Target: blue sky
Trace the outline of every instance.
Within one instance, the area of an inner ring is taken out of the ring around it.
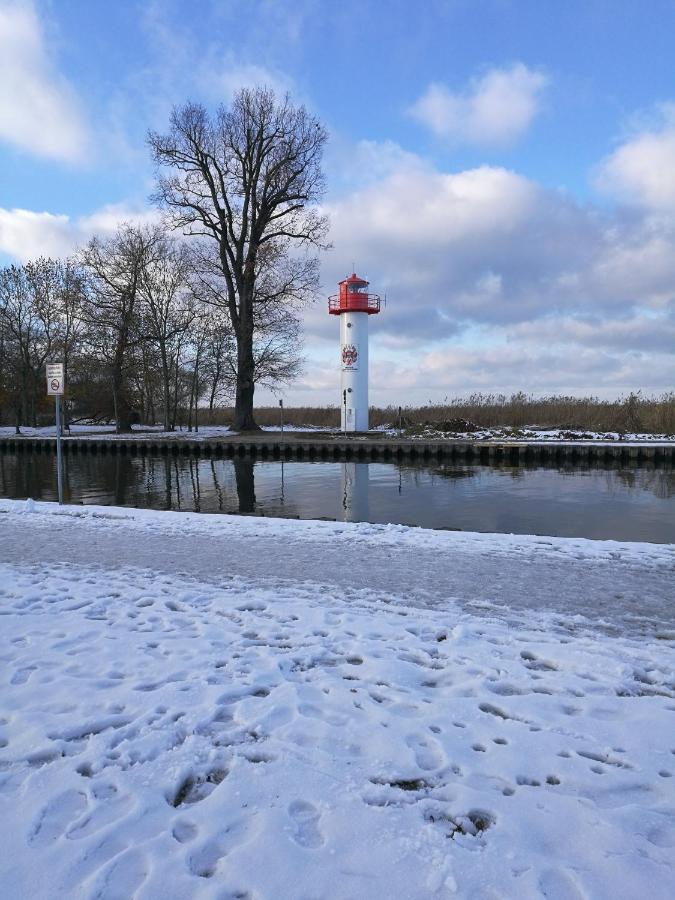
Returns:
[[[68,253],[95,231],[106,233],[124,218],[148,216],[153,174],[144,140],[147,128],[164,129],[172,105],[194,98],[214,107],[243,85],[266,83],[306,104],[328,127],[326,210],[331,217],[333,249],[321,262],[326,294],[353,264],[388,296],[388,309],[373,321],[371,392],[375,403],[424,402],[480,390],[614,394],[640,388],[649,393],[671,389],[675,381],[675,115],[675,4],[670,0],[428,0],[417,5],[399,0],[238,0],[93,3],[82,0],[0,0],[0,259],[5,262],[46,253]],[[285,394],[287,403],[334,403],[337,390],[337,324],[320,301],[305,313],[306,375]]]

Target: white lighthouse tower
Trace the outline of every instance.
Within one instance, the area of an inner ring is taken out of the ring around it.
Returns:
[[[341,427],[344,432],[368,431],[368,320],[370,315],[380,313],[380,299],[378,295],[368,293],[369,282],[353,274],[339,283],[339,294],[329,298],[329,314],[340,316],[341,414]]]

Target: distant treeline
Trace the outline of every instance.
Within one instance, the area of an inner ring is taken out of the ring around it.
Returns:
[[[234,397],[237,374],[237,346],[220,279],[214,274],[212,259],[201,246],[196,250],[174,236],[163,223],[146,226],[123,224],[106,240],[95,236],[72,260],[43,258],[0,269],[0,424],[37,426],[53,420],[54,401],[46,396],[46,364],[62,362],[66,373],[65,420],[115,422],[118,431],[128,431],[132,424],[162,422],[167,431],[183,424],[192,429],[198,405],[212,407]],[[254,317],[255,335],[251,339],[255,382],[277,386],[291,380],[299,369],[300,321],[288,301],[283,305],[276,296],[274,302],[258,301]]]
[[[538,397],[520,393],[509,395],[476,393],[466,398],[456,398],[440,404],[402,408],[403,426],[408,429],[426,425],[435,426],[442,430],[462,430],[460,420],[482,428],[494,427],[521,428],[529,425],[577,431],[666,434],[675,434],[675,392],[665,393],[659,396],[644,397],[640,392],[610,400],[588,397],[552,396]],[[284,409],[284,420],[287,425],[339,428],[341,412],[337,406],[322,407],[290,407]],[[382,408],[372,407],[370,413],[370,427],[398,426],[398,406],[390,406]],[[200,423],[225,425],[232,421],[232,409],[219,408],[209,412],[200,410]],[[257,407],[256,419],[260,425],[278,426],[280,421],[279,407]]]

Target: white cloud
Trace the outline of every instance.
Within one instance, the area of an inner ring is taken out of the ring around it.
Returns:
[[[0,253],[21,263],[40,256],[64,257],[70,254],[83,245],[95,234],[106,236],[112,234],[120,223],[131,221],[140,223],[158,221],[160,213],[153,209],[128,207],[123,205],[107,205],[87,216],[72,218],[66,215],[20,209],[0,209]]]
[[[437,247],[470,237],[512,230],[517,223],[525,221],[533,209],[537,191],[536,187],[526,179],[503,168],[485,166],[457,173],[440,173],[427,166],[414,167],[407,163],[373,185],[329,206],[333,232],[336,240],[356,229],[369,231],[378,243],[392,244],[402,240]]]
[[[329,204],[334,250],[323,257],[322,275],[326,294],[334,293],[337,281],[353,268],[370,279],[372,290],[388,295],[388,306],[372,320],[371,379],[374,403],[422,402],[477,390],[616,394],[630,389],[667,390],[675,381],[675,217],[580,206],[561,193],[547,189],[508,169],[485,166],[461,172],[442,172],[386,144],[383,173]],[[156,210],[109,205],[81,218],[24,210],[0,210],[0,251],[20,261],[43,254],[62,255],[83,244],[93,232],[108,234],[123,220],[157,218]],[[308,363],[304,377],[287,396],[288,402],[336,403],[339,376],[337,366],[338,324],[321,300],[305,314]],[[365,155],[377,157],[377,148],[369,145]]]
[[[628,139],[603,161],[597,172],[596,181],[600,189],[621,199],[657,211],[675,211],[675,104],[665,104],[660,108],[662,120],[660,128],[642,131]]]
[[[69,161],[77,161],[84,157],[87,144],[87,131],[74,92],[69,84],[54,68],[45,44],[44,34],[32,3],[3,0],[0,6],[0,58],[2,62],[2,76],[0,80],[0,139],[38,156]]]
[[[631,389],[666,390],[675,382],[675,356],[671,351],[675,337],[675,217],[597,208],[576,203],[566,194],[548,189],[508,169],[484,166],[461,172],[441,172],[420,160],[398,154],[387,144],[383,177],[372,179],[329,204],[333,250],[323,258],[322,273],[326,295],[335,291],[336,283],[355,265],[358,273],[370,279],[372,290],[389,296],[386,309],[372,320],[371,384],[375,403],[421,402],[476,390],[594,393],[611,396]],[[337,324],[322,301],[306,314],[307,345],[311,361],[297,395],[298,402],[329,400],[337,393]]]
[[[454,143],[470,143],[482,145],[497,145],[510,144],[525,132],[540,109],[543,92],[548,83],[548,77],[541,72],[530,69],[520,62],[506,68],[493,68],[477,79],[473,79],[465,90],[454,92],[442,83],[431,83],[424,95],[410,108],[410,114],[429,128],[437,135]]]
[[[283,72],[270,69],[256,64],[238,62],[233,56],[227,55],[223,59],[223,54],[214,50],[212,59],[202,65],[199,71],[199,83],[206,96],[215,98],[218,102],[229,102],[237,92],[243,88],[267,87],[272,89],[279,98],[292,91],[297,96],[293,80]]]

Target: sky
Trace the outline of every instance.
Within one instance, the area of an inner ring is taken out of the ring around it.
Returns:
[[[153,219],[150,201],[155,175],[146,143],[147,129],[166,130],[172,107],[194,99],[214,110],[243,86],[266,85],[304,105],[327,126],[325,213],[330,217],[332,249],[321,255],[321,294],[304,312],[304,375],[281,392],[286,405],[339,404],[338,321],[327,313],[326,298],[354,267],[388,303],[379,316],[371,316],[370,398],[375,405],[418,405],[479,392],[616,396],[638,389],[648,396],[674,389],[675,374],[675,0],[410,0],[119,0],[115,4],[76,0],[0,0],[0,264],[72,253],[93,234],[110,235],[120,221]],[[258,391],[259,403],[273,399],[269,391]]]

